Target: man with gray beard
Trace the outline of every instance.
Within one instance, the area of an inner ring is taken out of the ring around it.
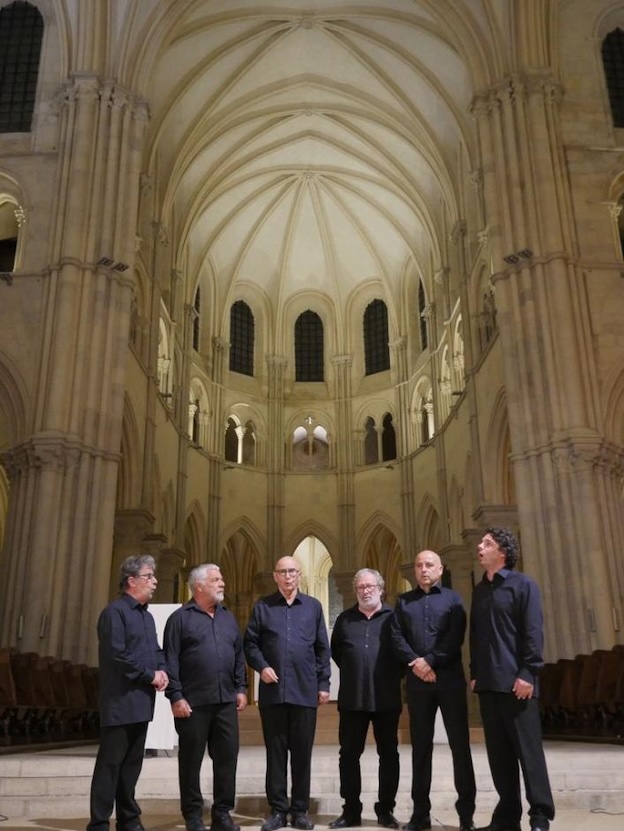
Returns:
[[[390,637],[390,627],[393,609],[383,602],[384,580],[379,571],[364,568],[355,573],[353,585],[357,601],[355,605],[341,613],[336,620],[331,639],[332,656],[340,671],[340,686],[338,695],[340,756],[339,763],[341,794],[344,800],[343,813],[328,826],[337,829],[361,825],[362,804],[360,758],[364,750],[368,728],[372,724],[379,760],[379,777],[378,800],[374,805],[379,826],[395,829],[400,826],[393,813],[399,780],[398,725],[402,705],[400,687],[402,667],[393,652]]]
[[[164,634],[164,647],[170,682],[166,694],[170,701],[179,742],[179,780],[181,807],[187,831],[206,831],[203,818],[204,803],[200,785],[200,770],[206,746],[213,763],[213,780],[212,831],[240,831],[240,826],[234,824],[230,814],[235,804],[235,785],[239,740],[238,713],[246,707],[246,677],[241,635],[235,617],[222,605],[225,584],[218,565],[206,564],[191,569],[188,584],[193,598],[169,617]]]

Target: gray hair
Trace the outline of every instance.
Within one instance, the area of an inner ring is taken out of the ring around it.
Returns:
[[[365,574],[369,574],[373,576],[378,587],[383,591],[385,587],[384,579],[380,573],[376,570],[372,568],[363,568],[358,570],[355,574],[353,578],[353,586],[354,590],[359,579]]]
[[[121,565],[120,570],[119,588],[123,591],[127,587],[129,578],[138,576],[142,568],[147,566],[155,573],[156,566],[154,558],[150,555],[145,554],[129,556]]]
[[[188,587],[192,594],[197,584],[204,582],[208,571],[215,570],[221,571],[220,566],[212,563],[202,564],[194,567],[190,572],[188,578]]]

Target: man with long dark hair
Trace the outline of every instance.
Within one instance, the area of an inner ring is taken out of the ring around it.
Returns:
[[[470,628],[471,663],[471,687],[479,696],[489,765],[499,800],[486,831],[519,831],[522,812],[519,765],[523,772],[532,831],[546,831],[554,815],[554,806],[543,748],[538,698],[538,676],[543,663],[543,616],[539,590],[534,580],[515,569],[518,557],[518,543],[513,533],[505,528],[489,527],[478,546],[479,561],[485,573],[473,592]]]

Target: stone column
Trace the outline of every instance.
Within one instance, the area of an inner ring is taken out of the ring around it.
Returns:
[[[343,602],[343,609],[349,608],[355,601],[355,597],[353,587],[353,578],[356,570],[350,571],[338,571],[334,570],[333,577],[336,583],[336,586],[341,595]]]
[[[479,132],[487,213],[500,220],[500,231],[492,241],[492,257],[501,270],[493,277],[508,398],[513,470],[519,499],[523,565],[540,583],[545,603],[546,660],[609,647],[620,638],[613,621],[621,619],[624,585],[615,552],[624,546],[622,519],[605,507],[616,499],[617,479],[603,465],[606,447],[598,403],[600,399],[592,330],[587,308],[582,276],[575,257],[575,231],[559,119],[560,88],[546,71],[508,77],[478,99],[475,109]],[[514,254],[515,261],[504,263],[503,257]]]
[[[397,460],[400,469],[401,483],[401,498],[403,537],[398,541],[405,558],[409,558],[416,547],[416,527],[415,504],[416,500],[412,461],[410,452],[411,446],[410,435],[411,431],[410,408],[410,399],[408,379],[407,352],[407,338],[401,337],[389,345],[394,353],[394,361],[396,380],[397,402],[396,422],[397,430]]]
[[[352,355],[333,356],[331,362],[334,372],[336,395],[336,410],[337,422],[336,427],[335,458],[337,471],[338,519],[339,551],[334,553],[334,567],[341,569],[355,568],[357,563],[355,523],[354,462],[354,448],[351,430],[352,426],[352,410],[351,377]]]
[[[212,405],[213,411],[216,415],[212,420],[210,433],[208,489],[207,558],[213,562],[218,562],[221,556],[220,543],[221,516],[220,511],[224,450],[225,418],[223,399],[223,381],[229,353],[229,344],[221,338],[214,337],[212,341],[213,357],[212,368]]]
[[[87,73],[77,75],[65,88],[61,103],[60,133],[49,268],[46,286],[33,434],[4,460],[20,481],[11,494],[5,548],[10,570],[0,588],[0,607],[3,611],[2,642],[15,642],[15,618],[23,618],[20,648],[88,663],[96,662],[95,636],[97,616],[109,598],[113,529],[132,290],[130,275],[134,252],[141,148],[147,115],[146,105],[124,90]],[[30,593],[37,586],[36,604]]]
[[[284,477],[284,379],[287,362],[283,356],[270,355],[266,357],[268,374],[268,389],[267,400],[268,422],[272,427],[267,444],[267,557],[266,568],[272,568],[276,560],[285,553],[283,549]]]

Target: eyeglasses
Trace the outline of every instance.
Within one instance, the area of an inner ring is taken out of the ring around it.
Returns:
[[[140,579],[138,578],[149,580],[154,579],[156,575],[153,573],[147,573],[145,574],[132,575],[136,579]]]
[[[299,570],[295,568],[286,568],[282,569],[276,570],[276,574],[283,576],[291,576],[299,574]]]
[[[376,584],[364,584],[356,586],[356,591],[359,593],[378,590],[380,587]]]

